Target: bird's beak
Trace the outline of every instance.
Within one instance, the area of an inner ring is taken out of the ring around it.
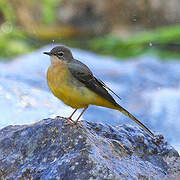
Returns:
[[[50,56],[52,54],[49,52],[42,52],[45,54]]]

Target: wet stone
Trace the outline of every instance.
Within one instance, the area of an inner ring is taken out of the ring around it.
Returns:
[[[163,139],[157,144],[156,136],[154,139],[150,137],[141,128],[135,128],[131,132],[132,126],[123,125],[119,127],[84,121],[81,122],[82,127],[78,126],[65,126],[66,120],[58,118],[52,119],[49,118],[30,125],[14,126],[9,126],[0,130],[0,179],[41,179],[45,180],[62,179],[76,179],[80,180],[99,179],[137,179],[141,177],[145,179],[155,179],[159,180],[170,177],[176,177],[179,170],[179,156],[176,150],[164,139]],[[177,165],[173,164],[174,161]]]

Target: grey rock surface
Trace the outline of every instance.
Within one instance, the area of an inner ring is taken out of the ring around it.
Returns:
[[[86,51],[76,49],[72,49],[73,54],[76,59],[78,59],[89,66],[96,76],[102,80],[123,99],[116,101],[133,114],[144,124],[153,131],[159,132],[164,135],[169,142],[180,152],[180,143],[179,139],[180,135],[180,118],[179,114],[180,104],[180,61],[163,61],[153,56],[143,56],[132,60],[124,61],[120,61],[112,57],[102,56]],[[61,101],[54,97],[47,87],[46,78],[46,72],[50,62],[49,57],[45,56],[42,52],[52,50],[52,46],[50,45],[39,50],[33,53],[15,58],[14,60],[6,63],[0,63],[0,129],[8,125],[16,125],[32,123],[48,117],[55,117],[59,115],[67,117],[72,113],[73,109],[64,105]],[[123,123],[136,125],[118,111],[100,107],[90,106],[82,118],[89,121],[106,123],[112,125],[119,125]]]
[[[35,179],[46,180],[52,180],[56,179],[63,180],[74,180],[105,179],[112,180],[153,179],[160,180],[171,177],[175,179],[180,171],[179,156],[176,150],[165,140],[163,136],[157,134],[154,140],[139,128],[128,125],[118,126],[112,126],[99,123],[94,123],[86,121],[82,121],[80,125],[68,126],[66,120],[58,118],[53,119],[46,119],[30,125],[25,125],[7,126],[0,131],[0,179],[3,180]]]

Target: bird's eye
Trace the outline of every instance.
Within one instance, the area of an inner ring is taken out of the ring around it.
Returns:
[[[61,50],[59,53],[58,51],[58,56],[63,56],[64,54]]]

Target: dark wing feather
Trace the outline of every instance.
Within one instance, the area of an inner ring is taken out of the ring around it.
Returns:
[[[99,81],[93,75],[89,68],[84,64],[79,61],[75,60],[74,60],[69,63],[68,64],[69,71],[70,71],[73,76],[74,77],[92,91],[96,93],[116,106],[118,106],[118,105],[114,99],[108,92],[105,88],[103,83]]]
[[[121,100],[121,97],[119,96],[111,89],[102,81],[99,79],[95,78],[101,85],[102,86],[107,89],[111,92],[117,97]]]

